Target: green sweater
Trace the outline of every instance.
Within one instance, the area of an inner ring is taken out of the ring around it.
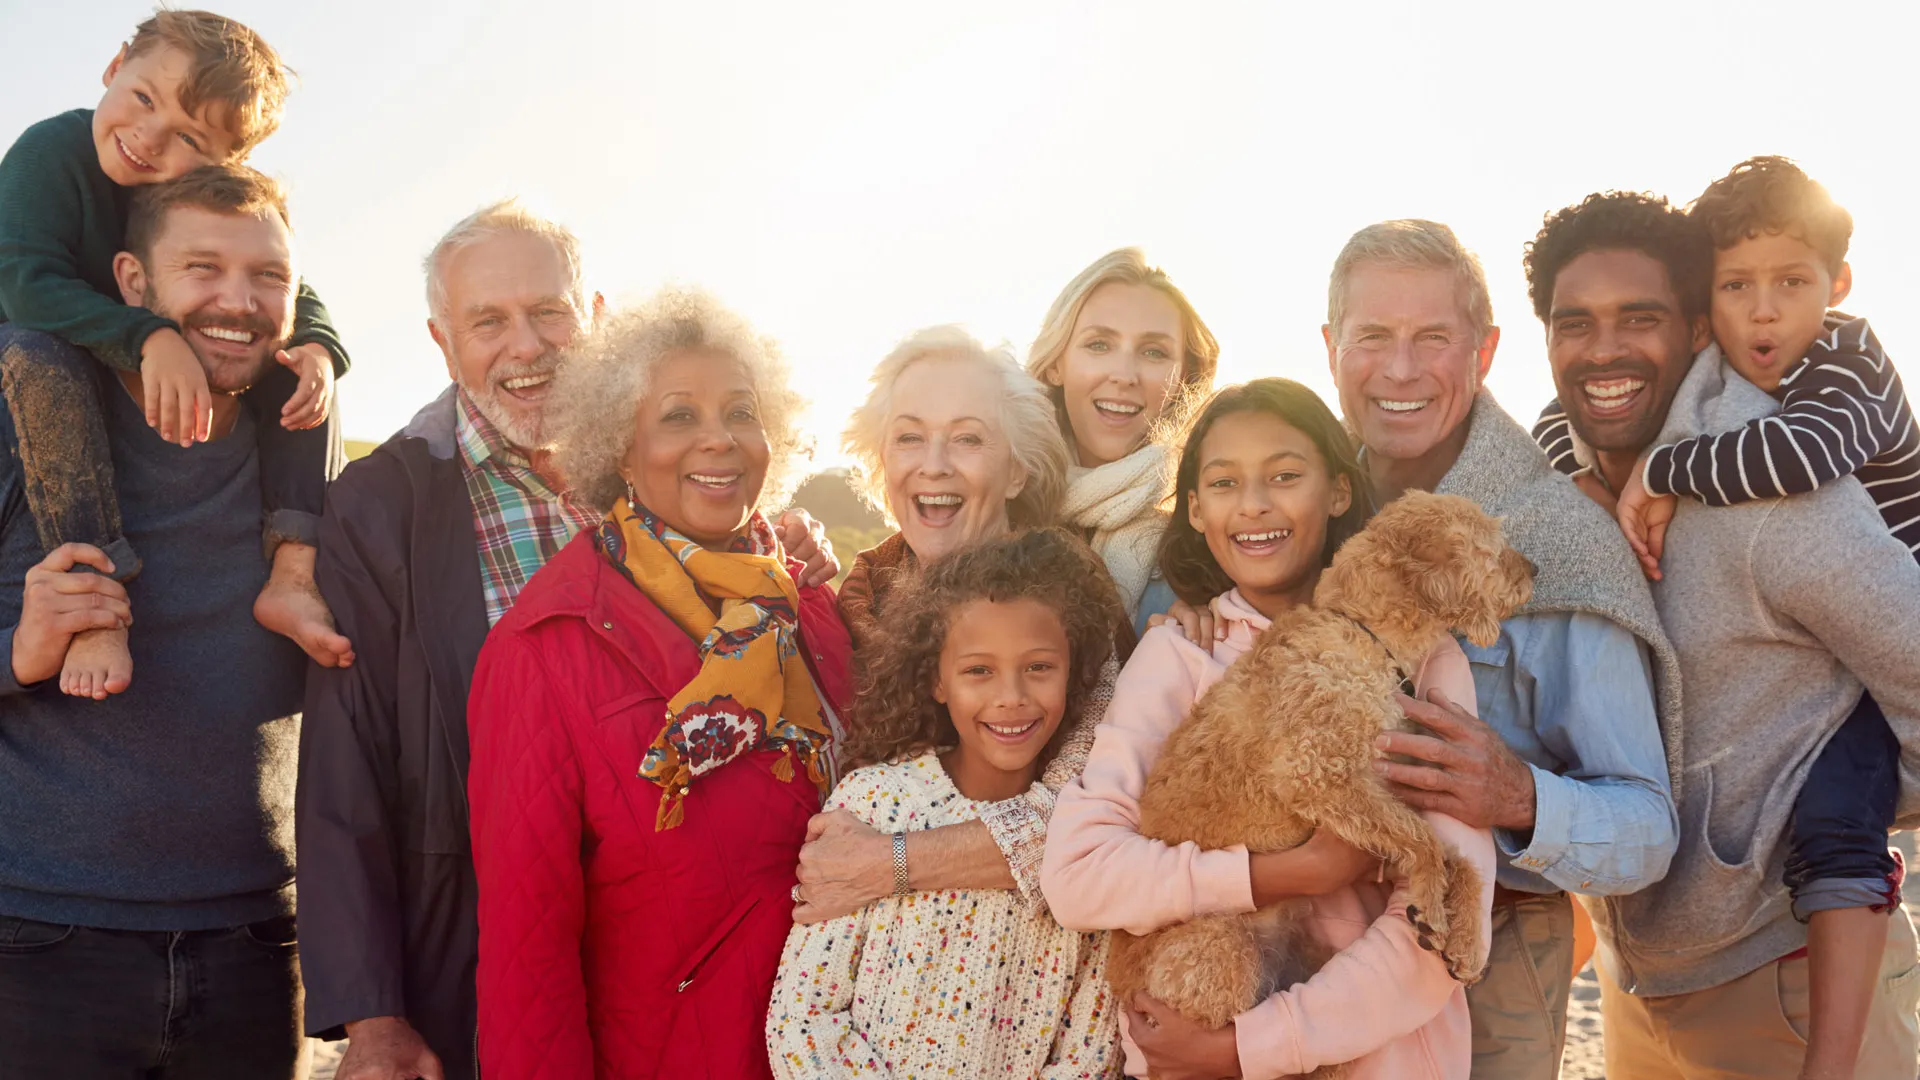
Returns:
[[[141,307],[122,304],[111,265],[123,246],[131,191],[113,182],[99,166],[91,131],[92,110],[77,109],[29,126],[0,161],[0,322],[54,334],[88,350],[103,363],[122,370],[138,370],[144,340],[158,329],[179,329],[175,323]],[[320,343],[333,355],[336,375],[344,375],[350,360],[318,296],[303,281],[296,299],[294,333],[289,345]]]

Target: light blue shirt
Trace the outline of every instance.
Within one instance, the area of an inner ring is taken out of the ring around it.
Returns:
[[[1463,641],[1475,685],[1480,717],[1531,767],[1535,786],[1536,820],[1530,837],[1494,829],[1500,860],[1497,882],[1511,889],[1537,893],[1561,889],[1593,896],[1634,892],[1664,877],[1677,845],[1678,832],[1648,650],[1632,633],[1602,615],[1568,612],[1519,614],[1504,622],[1499,640],[1485,649]]]
[[[1149,619],[1153,616],[1167,613],[1177,598],[1170,585],[1155,572],[1145,589],[1133,621],[1136,638],[1144,637]]]

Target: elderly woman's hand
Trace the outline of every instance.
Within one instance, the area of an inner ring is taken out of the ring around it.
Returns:
[[[815,815],[809,822],[806,844],[801,848],[794,921],[801,924],[817,923],[853,912],[893,892],[891,839],[842,809]]]
[[[1148,1064],[1151,1075],[1158,1080],[1216,1080],[1220,1078],[1241,1076],[1235,1027],[1231,1023],[1217,1030],[1203,1027],[1142,991],[1127,1004],[1128,1033]]]
[[[816,587],[831,581],[838,573],[840,568],[823,524],[813,519],[804,509],[795,508],[785,511],[774,523],[782,546],[788,555],[804,564],[798,585],[802,587]]]

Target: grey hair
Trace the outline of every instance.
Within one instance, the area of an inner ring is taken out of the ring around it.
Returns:
[[[732,358],[744,367],[755,394],[758,416],[770,450],[768,471],[757,505],[762,508],[783,507],[810,452],[797,423],[806,401],[791,387],[791,371],[774,343],[756,332],[745,319],[702,290],[666,288],[636,307],[622,310],[605,319],[565,354],[554,381],[548,417],[558,467],[581,500],[605,511],[625,494],[626,484],[619,471],[632,450],[637,412],[659,363],[674,352],[686,350],[713,351]]]
[[[1397,268],[1446,270],[1456,275],[1476,345],[1484,340],[1493,325],[1492,305],[1484,271],[1478,257],[1464,246],[1447,225],[1423,219],[1395,219],[1366,226],[1353,235],[1339,253],[1330,276],[1328,295],[1328,329],[1338,339],[1344,321],[1349,278],[1357,267],[1370,264]]]
[[[430,318],[443,332],[446,328],[448,297],[443,275],[445,262],[455,253],[481,240],[510,233],[519,233],[547,239],[553,245],[566,267],[569,281],[568,294],[583,321],[589,313],[578,237],[565,227],[532,211],[513,196],[484,206],[456,224],[437,242],[424,261]]]
[[[868,504],[893,521],[886,499],[883,449],[894,386],[907,367],[927,359],[955,359],[974,365],[997,379],[1001,409],[1000,419],[1015,461],[1027,474],[1023,489],[1008,505],[1009,522],[1016,527],[1043,527],[1055,524],[1065,494],[1069,452],[1045,386],[1022,370],[1007,347],[989,348],[958,326],[945,325],[916,330],[900,342],[873,370],[868,395],[854,412],[842,437],[842,448],[852,460],[853,485]]]

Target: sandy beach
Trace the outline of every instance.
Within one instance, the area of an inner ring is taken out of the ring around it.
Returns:
[[[1567,1039],[1560,1080],[1601,1080],[1605,1077],[1600,1005],[1600,989],[1591,965],[1574,982],[1568,1020]],[[314,1080],[332,1080],[344,1043],[315,1043]],[[1906,833],[1894,838],[1912,866],[1916,859],[1914,834]],[[1920,896],[1906,904],[1909,915],[1920,921]]]

